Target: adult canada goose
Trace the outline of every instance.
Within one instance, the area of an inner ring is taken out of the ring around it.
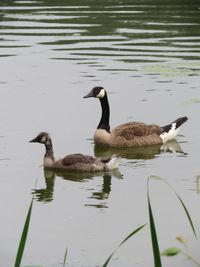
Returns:
[[[170,140],[175,139],[178,133],[180,126],[189,119],[186,117],[179,118],[171,123],[162,127],[157,125],[151,124],[148,125],[144,123],[140,122],[130,122],[120,125],[116,127],[111,131],[109,121],[110,111],[108,99],[106,90],[102,87],[94,87],[89,94],[83,97],[86,98],[93,97],[99,99],[101,104],[102,112],[101,118],[97,128],[94,135],[94,140],[97,145],[115,147],[119,147],[142,146],[149,145],[162,144]]]
[[[111,170],[117,168],[119,163],[119,158],[115,157],[112,157],[108,159],[104,159],[96,158],[91,156],[80,154],[74,154],[68,155],[61,159],[55,161],[52,143],[51,139],[48,133],[44,132],[40,132],[35,138],[28,142],[40,143],[45,145],[46,153],[45,151],[44,160],[44,167],[48,168],[64,170],[69,171],[80,171],[91,172],[102,171]]]

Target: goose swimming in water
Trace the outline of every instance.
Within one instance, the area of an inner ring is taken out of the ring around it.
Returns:
[[[142,122],[129,122],[115,127],[111,132],[110,129],[109,119],[110,115],[110,109],[106,90],[102,87],[94,87],[89,94],[83,97],[85,98],[89,98],[91,97],[98,98],[100,101],[102,112],[101,118],[97,128],[95,132],[94,137],[95,144],[103,146],[118,147],[127,147],[140,146],[160,144],[166,143],[166,142],[176,138],[178,132],[181,125],[189,119],[186,117],[182,117],[177,119],[171,123],[162,127],[154,124],[150,124],[148,125]]]
[[[106,159],[96,158],[91,156],[80,154],[72,154],[68,155],[61,159],[55,161],[52,143],[51,139],[48,133],[44,132],[40,132],[35,138],[28,142],[37,143],[39,143],[44,144],[46,151],[44,157],[44,167],[48,168],[64,170],[69,171],[75,171],[79,172],[83,171],[88,172],[105,171],[115,169],[118,167],[119,162],[119,158],[115,157],[113,157]]]

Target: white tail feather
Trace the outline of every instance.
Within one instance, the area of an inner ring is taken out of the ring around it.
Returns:
[[[162,138],[163,142],[163,143],[167,143],[165,142],[175,139],[179,131],[179,128],[176,128],[176,123],[172,123],[172,125],[171,129],[167,132],[165,132],[159,136]]]
[[[121,158],[115,156],[113,157],[112,157],[110,161],[107,163],[106,164],[107,168],[110,170],[112,170],[118,168],[120,161]]]

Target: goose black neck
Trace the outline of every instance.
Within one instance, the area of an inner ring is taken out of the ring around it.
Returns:
[[[108,100],[107,94],[104,94],[106,95],[102,98],[100,98],[100,100],[102,111],[101,119],[97,128],[98,129],[103,129],[110,133],[110,127],[109,123],[110,111]]]
[[[52,141],[49,139],[45,144],[46,151],[45,156],[45,157],[49,157],[50,158],[54,161],[54,154],[53,150]]]

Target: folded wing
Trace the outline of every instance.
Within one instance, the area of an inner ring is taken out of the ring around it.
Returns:
[[[153,135],[158,135],[162,134],[164,130],[160,127],[156,125],[152,124],[148,125],[144,123],[140,122],[131,122],[120,125],[112,130],[112,131],[115,135],[116,136],[122,137],[129,141],[134,139],[136,137],[145,137]]]
[[[65,166],[69,166],[74,165],[79,163],[84,164],[93,164],[95,162],[95,158],[91,156],[80,154],[73,154],[65,156],[62,160],[62,164]]]

